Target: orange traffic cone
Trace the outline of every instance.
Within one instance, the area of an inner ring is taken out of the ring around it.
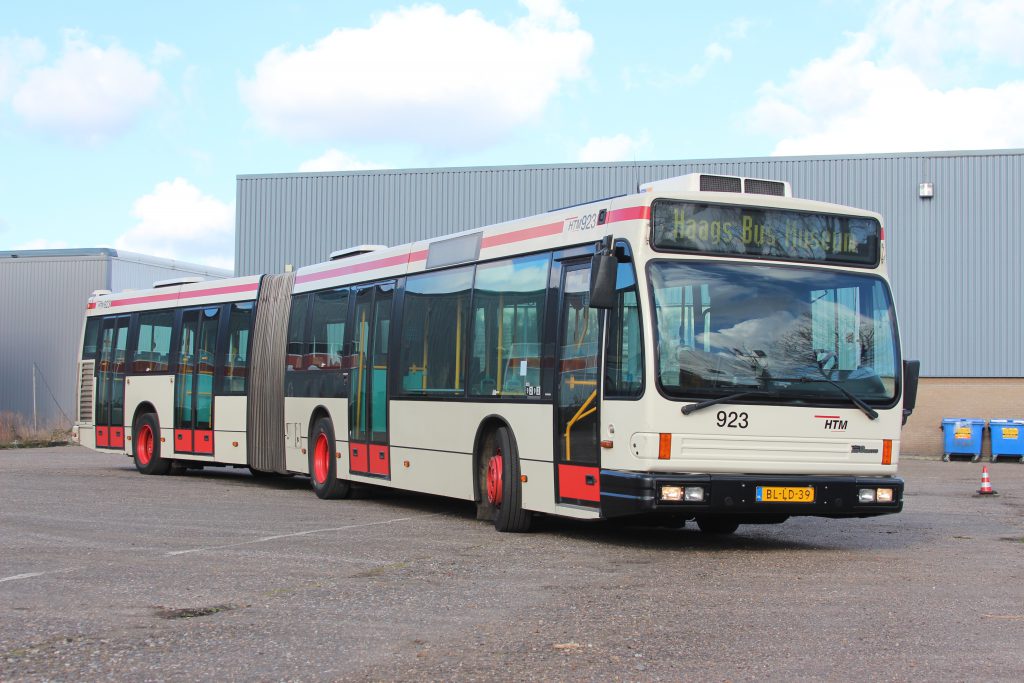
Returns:
[[[981,481],[981,487],[978,491],[978,495],[998,495],[996,491],[992,487],[987,468],[987,466],[983,466]]]

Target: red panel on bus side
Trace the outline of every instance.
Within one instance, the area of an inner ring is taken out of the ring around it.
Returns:
[[[174,430],[174,451],[177,452],[189,453],[193,452],[192,434],[192,430]]]
[[[214,450],[214,432],[211,430],[196,430],[194,433],[194,441],[193,445],[195,453],[204,454],[213,454]]]
[[[389,476],[390,472],[389,447],[385,445],[370,445],[369,470],[371,474]]]
[[[350,471],[354,473],[365,473],[369,472],[368,447],[366,444],[356,444],[350,443]]]
[[[109,447],[109,439],[108,428],[104,426],[97,426],[95,430],[96,442],[96,447]]]
[[[558,468],[559,480],[559,497],[596,502],[600,502],[599,468],[573,465],[559,464]]]
[[[116,448],[123,449],[125,444],[124,433],[124,427],[110,427],[109,446],[112,448]]]

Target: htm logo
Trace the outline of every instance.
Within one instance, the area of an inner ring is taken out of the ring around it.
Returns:
[[[848,421],[840,419],[840,416],[832,415],[815,415],[814,418],[824,420],[824,429],[832,431],[844,431],[847,429]]]

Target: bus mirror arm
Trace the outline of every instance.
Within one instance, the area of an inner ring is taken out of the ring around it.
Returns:
[[[596,250],[591,262],[590,295],[590,307],[600,309],[610,309],[614,307],[616,302],[616,279],[618,260],[616,256],[611,235],[606,235],[596,246]]]
[[[903,365],[903,401],[902,424],[905,425],[916,406],[920,371],[920,360],[904,360]]]

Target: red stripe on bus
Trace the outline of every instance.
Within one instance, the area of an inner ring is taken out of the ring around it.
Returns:
[[[96,304],[95,302],[91,302],[87,304],[87,310],[91,310],[96,308]]]
[[[559,234],[563,231],[564,220],[557,223],[554,223],[523,229],[513,231],[506,233],[484,237],[481,243],[481,248],[489,248],[522,241]]]
[[[429,252],[424,250],[404,255],[394,256],[358,264],[343,266],[323,271],[301,275],[296,278],[296,284],[300,284],[365,272],[425,260]],[[563,233],[564,221],[559,222],[526,228],[484,237],[481,242],[481,248],[491,248]],[[606,222],[611,222],[650,218],[650,206],[639,206],[615,210],[609,212]]]
[[[323,271],[308,274],[296,277],[296,284],[310,282],[374,270],[387,267],[407,264],[412,256],[402,254],[364,263],[342,266]]]
[[[195,298],[253,291],[258,289],[258,283],[235,285],[223,287],[217,287],[180,293],[158,294],[124,299],[112,300],[109,305],[112,307],[177,300],[185,300]]]
[[[645,220],[650,218],[650,206],[637,206],[620,209],[610,210],[606,217],[606,223],[616,222],[630,220]]]
[[[817,418],[828,419],[838,419],[841,417],[838,415],[816,415],[813,417]]]

